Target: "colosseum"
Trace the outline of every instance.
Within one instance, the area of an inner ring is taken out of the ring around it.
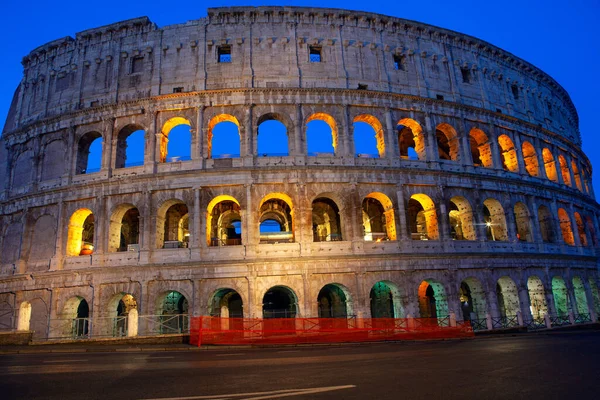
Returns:
[[[34,340],[147,335],[186,331],[188,315],[232,317],[435,318],[442,324],[470,320],[476,330],[522,326],[532,329],[596,322],[600,307],[598,263],[599,214],[591,183],[592,166],[581,148],[577,112],[567,92],[552,78],[531,64],[485,41],[445,29],[390,16],[336,9],[284,7],[209,8],[207,17],[159,29],[146,16],[84,31],[37,47],[23,59],[24,75],[14,95],[0,144],[0,329],[33,332]]]

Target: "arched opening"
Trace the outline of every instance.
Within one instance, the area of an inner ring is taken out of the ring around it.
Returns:
[[[76,167],[75,174],[86,174],[100,172],[102,160],[103,140],[102,135],[97,132],[88,132],[79,139],[78,145]]]
[[[385,154],[384,130],[379,120],[374,116],[366,114],[362,114],[355,117],[353,121],[354,142],[355,146],[355,153],[357,157],[376,158],[383,158]]]
[[[145,132],[143,127],[133,124],[135,125],[128,125],[120,130],[117,137],[116,160],[115,168],[124,168],[144,165],[145,143]]]
[[[257,124],[258,124],[257,151],[258,156],[289,156],[288,136],[287,129],[283,117],[278,114],[269,113],[259,118]]]
[[[55,255],[55,243],[56,239],[57,223],[54,216],[45,214],[38,217],[32,227],[29,242],[29,253],[26,257],[30,260],[42,260],[46,261]]]
[[[552,291],[556,312],[559,317],[564,318],[568,315],[569,307],[569,302],[568,291],[565,282],[563,278],[559,276],[552,277]]]
[[[548,313],[548,307],[546,301],[545,290],[542,282],[540,278],[534,275],[533,275],[528,278],[527,283],[528,291],[530,302],[530,308],[531,314],[534,319],[540,319],[544,318],[544,315]]]
[[[530,215],[527,206],[521,202],[517,202],[514,207],[514,213],[516,225],[517,233],[517,240],[525,242],[532,242],[533,240],[530,223]]]
[[[184,295],[176,291],[170,291],[163,294],[157,298],[156,311],[158,319],[158,325],[159,329],[156,329],[157,332],[163,334],[174,334],[187,332],[188,328],[188,320],[189,306],[188,301]]]
[[[556,241],[554,230],[552,222],[552,215],[547,207],[542,205],[538,209],[538,220],[541,234],[543,242],[552,243]]]
[[[584,246],[588,246],[588,237],[586,232],[586,228],[582,216],[577,212],[574,213],[574,218],[577,226],[577,230],[581,245]]]
[[[283,193],[272,193],[264,198],[261,203],[259,213],[259,223],[260,243],[290,243],[294,242],[294,235],[293,212],[291,208],[291,198]]]
[[[506,135],[502,135],[498,137],[498,142],[500,147],[501,155],[502,162],[504,170],[512,172],[518,172],[518,165],[517,154],[512,140]]]
[[[571,162],[571,168],[573,172],[576,188],[577,186],[578,190],[583,192],[582,180],[577,165],[573,159]]]
[[[137,316],[137,301],[131,294],[125,293],[119,293],[113,297],[109,303],[108,310],[109,315],[112,319],[112,337],[133,336],[137,336],[137,326],[130,326],[129,321],[129,315],[131,312],[134,317]]]
[[[362,206],[363,236],[365,241],[375,241],[396,240],[396,230],[393,206],[389,198],[381,193],[373,192],[363,199]]]
[[[591,238],[591,242],[593,246],[598,246],[598,241],[596,233],[592,219],[590,216],[586,216],[585,219],[586,220],[587,230],[590,234]]]
[[[424,280],[420,285],[418,290],[420,318],[444,318],[449,315],[447,299],[445,290],[442,284],[436,281],[430,280]]]
[[[426,143],[422,128],[415,120],[408,118],[400,120],[397,125],[399,148],[400,157],[404,159],[417,160],[426,161]]]
[[[233,289],[227,288],[223,288],[216,291],[211,300],[209,312],[211,316],[225,318],[243,318],[243,302],[239,293]]]
[[[228,114],[221,114],[214,117],[209,121],[207,129],[207,144],[208,158],[216,159],[219,158],[236,158],[240,156],[240,150],[241,136],[239,130],[240,125],[236,117]]]
[[[316,156],[322,154],[329,154],[334,155],[338,146],[338,130],[337,125],[334,119],[331,115],[324,113],[314,113],[306,121],[306,130],[307,150],[309,156]]]
[[[446,160],[459,161],[459,143],[458,136],[456,132],[453,127],[446,123],[442,123],[437,126],[436,131],[436,139],[438,147],[438,156],[440,160]]]
[[[280,318],[295,318],[298,312],[297,305],[297,299],[295,293],[289,288],[282,286],[276,286],[269,289],[265,294],[263,298],[263,319]]]
[[[81,338],[87,338],[89,334],[89,326],[90,322],[89,315],[89,306],[87,301],[83,297],[75,296],[67,300],[60,316],[60,321],[64,321],[62,328],[62,337]]]
[[[23,301],[19,306],[19,310],[17,324],[17,331],[29,331],[30,329],[31,314],[32,308],[31,304],[27,301]]]
[[[449,209],[450,237],[454,240],[476,240],[476,235],[473,220],[473,214],[471,206],[467,199],[461,196],[456,196],[450,199]]]
[[[70,256],[89,255],[93,253],[94,249],[94,216],[91,210],[83,208],[74,212],[69,221],[66,254]]]
[[[558,182],[557,170],[553,154],[551,152],[548,148],[543,148],[542,153],[546,175],[549,180],[554,182]]]
[[[570,172],[567,161],[563,155],[559,155],[558,157],[561,174],[564,184],[571,187],[572,185]]]
[[[574,236],[569,216],[563,208],[558,208],[558,215],[560,227],[562,234],[563,239],[565,243],[571,246],[575,246]]]
[[[139,251],[139,231],[140,233],[139,219],[140,215],[138,209],[134,206],[130,204],[122,204],[117,207],[113,213],[110,221],[109,234],[109,252],[134,251]]]
[[[342,236],[340,216],[337,204],[331,199],[324,197],[318,197],[312,203],[312,216],[313,238],[313,242],[335,241],[339,241],[343,240]]]
[[[407,206],[408,227],[412,240],[439,240],[438,222],[437,215],[433,201],[426,195],[422,194],[413,194],[409,200]]]
[[[371,318],[404,318],[404,312],[401,301],[400,292],[396,285],[387,281],[379,281],[370,289],[370,302]]]
[[[539,177],[539,167],[537,155],[534,146],[530,143],[525,140],[522,144],[522,152],[524,160],[525,168],[530,176]]]
[[[481,130],[477,128],[472,128],[469,134],[469,139],[471,154],[472,159],[474,166],[479,166],[489,168],[493,167],[493,159],[492,154],[491,147],[488,136]]]
[[[594,309],[597,315],[600,314],[600,292],[597,285],[595,280],[591,278],[589,278],[589,280],[591,295],[593,301]]]
[[[46,181],[61,178],[67,171],[66,161],[64,155],[66,152],[66,147],[65,142],[61,139],[51,141],[42,147],[41,153],[42,157],[41,164],[41,181]]]
[[[188,248],[190,239],[189,222],[189,214],[187,205],[183,202],[179,200],[173,199],[164,203],[158,210],[156,219],[157,223],[156,227],[157,231],[156,237],[157,243],[157,248]]]
[[[576,303],[576,310],[577,314],[589,314],[589,308],[587,300],[585,287],[581,278],[576,276],[572,279],[574,295]]]
[[[225,195],[221,195],[211,201],[207,209],[208,213],[207,223],[208,235],[208,246],[219,246],[242,245],[242,226],[241,209],[239,203],[235,198]]]
[[[510,277],[505,276],[498,279],[496,286],[496,293],[500,315],[505,318],[509,317],[510,318],[516,316],[518,311],[520,313],[520,303],[518,295],[518,290],[516,285]]]
[[[507,241],[508,237],[505,214],[502,206],[496,199],[488,199],[484,201],[483,212],[486,228],[486,239],[492,241]]]
[[[187,161],[191,159],[191,148],[192,140],[190,128],[191,124],[189,120],[181,117],[174,117],[165,122],[162,129],[159,143],[160,149],[160,162],[174,162]]]
[[[346,318],[350,315],[352,315],[351,306],[351,300],[346,288],[338,284],[326,284],[320,291],[317,298],[318,306],[318,314],[319,318]]]
[[[461,282],[459,289],[459,300],[461,304],[461,308],[463,320],[466,321],[481,319],[485,318],[487,309],[484,291],[480,281],[475,278],[467,278]]]

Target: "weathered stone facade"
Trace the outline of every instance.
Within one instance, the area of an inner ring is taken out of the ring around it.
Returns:
[[[473,318],[521,316],[526,321],[549,315],[596,315],[600,310],[597,265],[599,208],[594,198],[589,160],[582,151],[576,111],[566,91],[541,70],[486,42],[437,27],[386,16],[341,10],[280,7],[210,8],[207,18],[159,29],[145,17],[89,30],[40,46],[23,59],[24,77],[18,88],[0,142],[0,326],[34,330],[37,338],[52,336],[52,322],[85,316],[98,334],[114,335],[118,315],[214,314],[251,317],[282,313],[286,316],[404,316]],[[287,131],[287,155],[258,155],[258,125],[271,119],[283,123]],[[220,159],[212,155],[213,128],[224,121],[238,125],[240,154]],[[181,123],[191,128],[191,160],[168,162],[169,132]],[[329,125],[334,149],[330,154],[310,154],[305,127],[316,119]],[[137,129],[145,132],[144,164],[126,168],[126,138]],[[377,154],[357,154],[353,125],[361,121],[373,127]],[[85,171],[90,142],[103,140],[101,169]],[[260,225],[266,218],[279,222],[282,231],[271,234],[261,233]]]

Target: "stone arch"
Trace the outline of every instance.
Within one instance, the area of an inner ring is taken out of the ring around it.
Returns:
[[[139,250],[139,237],[140,229],[139,220],[140,214],[138,210],[133,204],[126,203],[116,206],[111,216],[109,226],[108,252],[117,252],[133,250]]]
[[[548,306],[546,300],[545,289],[543,283],[541,279],[535,275],[530,275],[527,280],[527,285],[530,302],[531,315],[535,319],[540,319],[544,317],[544,315],[548,313]]]
[[[30,300],[29,301],[31,307],[30,316],[30,321],[29,330],[33,332],[33,340],[45,340],[48,336],[48,321],[49,309],[47,304],[42,298],[37,297]]]
[[[293,125],[289,118],[282,114],[276,113],[267,113],[260,116],[257,121],[257,154],[260,156],[288,156],[290,147],[289,142],[289,135],[290,129],[293,129]]]
[[[269,288],[265,293],[263,297],[263,319],[280,318],[295,318],[298,313],[298,300],[294,291],[290,287],[280,285]]]
[[[365,197],[362,202],[362,216],[364,235],[364,240],[370,241],[393,240],[397,240],[395,219],[393,205],[391,201],[385,194],[378,192],[372,192]]]
[[[56,234],[57,226],[55,217],[48,214],[44,214],[37,218],[33,226],[29,244],[29,260],[47,260],[54,256],[56,249]]]
[[[539,177],[540,175],[538,159],[534,146],[528,141],[524,141],[522,144],[522,152],[524,160],[525,168],[530,176]]]
[[[426,150],[426,142],[421,125],[415,120],[409,118],[399,119],[397,126],[400,158],[407,159],[411,158],[410,150],[412,147],[419,161],[424,161],[427,159]]]
[[[564,156],[560,154],[559,153],[558,159],[561,172],[562,179],[564,184],[570,187],[572,187],[571,177],[569,167],[567,162]]]
[[[242,245],[242,225],[241,208],[239,202],[234,197],[227,195],[220,195],[211,200],[207,208],[207,242],[209,246],[217,246]]]
[[[474,222],[474,218],[471,206],[469,202],[465,197],[459,196],[455,196],[450,199],[449,209],[450,237],[454,240],[476,240],[476,234]]]
[[[109,325],[105,327],[111,333],[113,337],[128,336],[137,336],[137,325],[132,327],[129,323],[131,319],[128,314],[132,313],[132,317],[136,317],[138,312],[138,306],[136,298],[131,293],[120,292],[111,297],[107,305],[107,315],[112,319]]]
[[[383,127],[381,123],[375,116],[367,114],[362,114],[357,116],[353,118],[354,129],[355,147],[357,142],[356,137],[356,123],[364,123],[370,126],[373,130],[376,143],[377,154],[379,158],[383,158],[385,155],[385,143],[384,136],[385,136]],[[358,157],[361,154],[356,151]]]
[[[487,135],[480,129],[476,128],[472,128],[469,133],[469,141],[471,153],[472,161],[475,166],[482,166],[488,168],[493,167],[493,159],[492,155],[491,144]]]
[[[30,329],[32,309],[31,303],[27,301],[24,301],[19,304],[17,323],[17,331],[29,331]]]
[[[552,215],[548,207],[541,205],[538,209],[538,220],[540,231],[542,238],[542,242],[553,243],[556,241],[552,218]]]
[[[594,246],[598,246],[598,240],[595,228],[594,229],[594,224],[591,216],[587,215],[586,217],[585,215],[585,220],[587,228],[587,230],[590,234],[591,238],[591,244]]]
[[[554,157],[552,153],[548,148],[543,148],[542,153],[546,175],[549,180],[554,182],[558,182],[558,179],[556,165]]]
[[[444,318],[449,315],[449,311],[445,287],[439,282],[431,279],[427,279],[422,281],[418,289],[419,306],[420,318]]]
[[[208,124],[207,129],[207,149],[208,153],[207,155],[209,159],[222,157],[227,155],[233,158],[237,150],[237,154],[239,157],[241,142],[241,134],[239,130],[240,126],[239,122],[235,116],[228,114],[220,114],[211,118]],[[219,124],[224,122],[228,122],[234,124],[237,128],[238,137],[237,138],[237,142],[232,144],[232,152],[224,154],[213,154],[213,150],[214,130]]]
[[[580,244],[583,246],[588,246],[589,242],[588,241],[588,236],[586,231],[586,227],[584,223],[584,221],[580,214],[578,212],[574,212],[574,217],[577,229],[577,232],[580,240]]]
[[[189,213],[188,208],[185,202],[179,199],[171,199],[162,203],[157,211],[156,218],[156,248],[187,248],[190,240],[189,219]]]
[[[22,238],[23,236],[23,225],[19,222],[13,222],[8,225],[4,232],[4,236],[2,242],[2,250],[0,253],[0,264],[12,264],[16,263],[20,256]]]
[[[43,151],[43,159],[41,169],[41,180],[44,181],[56,179],[62,177],[67,170],[65,161],[66,147],[64,141],[60,139],[56,139],[46,144]]]
[[[187,118],[177,116],[169,119],[164,123],[161,132],[159,143],[158,142],[160,155],[159,162],[163,163],[168,162],[186,161],[190,159],[192,142],[191,128],[192,124]],[[176,153],[172,149],[176,148],[181,151]],[[184,129],[179,127],[188,127]],[[187,147],[187,151],[183,150]]]
[[[91,131],[82,135],[79,139],[77,144],[76,167],[75,174],[87,174],[97,172],[99,172],[102,166],[103,146],[103,138],[102,134],[96,131]]]
[[[390,281],[380,281],[375,283],[371,289],[369,294],[370,304],[371,318],[404,318],[405,315],[398,286]]]
[[[71,256],[88,255],[93,253],[94,247],[94,241],[95,221],[93,212],[89,209],[85,208],[80,208],[73,213],[69,221],[67,240],[66,255]]]
[[[588,303],[586,294],[586,290],[582,279],[578,276],[573,276],[572,280],[574,295],[576,303],[574,310],[579,314],[589,314],[590,310]]]
[[[155,312],[158,317],[159,327],[158,331],[162,334],[185,333],[188,329],[188,322],[189,306],[188,299],[180,292],[172,290],[173,291],[166,291],[157,296],[155,304]]]
[[[338,149],[339,137],[337,124],[334,118],[330,115],[322,112],[318,112],[311,115],[307,118],[305,122],[306,126],[306,135],[307,147],[308,155],[315,155],[318,153],[329,153],[330,151],[325,149],[321,149],[317,152],[310,148],[316,140],[316,139],[309,130],[308,124],[313,121],[322,121],[329,126],[330,130],[331,138],[331,144],[332,148],[331,153],[335,155]],[[320,131],[319,134],[323,134]]]
[[[518,293],[518,289],[513,279],[507,276],[501,276],[496,283],[496,293],[500,315],[503,317],[514,317],[520,310],[520,302]]]
[[[554,276],[552,279],[552,291],[554,302],[555,309],[558,316],[564,318],[568,315],[569,309],[569,299],[568,290],[564,280],[561,276]]]
[[[122,128],[117,135],[116,155],[115,168],[122,168],[143,165],[144,161],[145,147],[145,138],[146,132],[143,126],[136,124],[129,124]],[[133,151],[138,152],[140,151],[141,148],[142,160],[140,161],[133,156]],[[134,143],[130,142],[134,139]]]
[[[209,311],[210,316],[225,318],[244,318],[244,309],[243,300],[240,294],[235,290],[231,288],[221,288],[216,290],[211,297]]]
[[[439,240],[438,220],[435,205],[429,196],[419,193],[421,194],[413,194],[410,198],[407,205],[407,216],[409,232],[413,240]]]
[[[12,171],[12,188],[15,189],[25,187],[32,183],[32,175],[33,165],[32,161],[33,157],[33,152],[29,150],[24,151],[16,157]]]
[[[576,163],[575,160],[571,160],[571,169],[573,172],[575,183],[576,186],[579,191],[583,192],[582,180]]]
[[[500,147],[501,155],[502,162],[504,170],[512,172],[519,172],[517,156],[516,150],[513,141],[508,135],[504,134],[498,137],[498,143]]]
[[[486,234],[487,240],[498,241],[508,241],[508,235],[505,212],[500,202],[492,198],[487,198],[483,204],[483,211],[484,221],[486,225]]]
[[[597,315],[600,314],[600,292],[597,285],[595,280],[593,278],[589,278],[588,280],[590,285],[591,297],[593,302],[593,306],[595,311]]]
[[[462,316],[464,321],[469,321],[473,319],[481,319],[485,318],[487,310],[487,304],[485,296],[485,292],[481,283],[476,277],[469,277],[462,280],[459,289],[459,299],[461,306]]]
[[[533,238],[530,220],[531,220],[528,208],[525,204],[521,202],[516,202],[513,210],[515,219],[517,234],[517,240],[525,242],[533,242]]]
[[[313,242],[335,241],[339,241],[343,240],[340,213],[339,208],[335,201],[328,197],[323,196],[319,196],[312,201],[312,220]]]
[[[438,149],[438,158],[442,160],[460,161],[459,142],[458,135],[454,128],[449,123],[441,123],[436,128],[436,138]]]
[[[346,318],[353,315],[352,302],[352,298],[347,287],[338,283],[331,283],[322,287],[317,297],[318,309],[318,318]]]
[[[291,199],[286,193],[270,193],[261,200],[259,207],[259,227],[260,243],[273,243],[294,242],[294,232],[295,232],[293,204]]]
[[[60,332],[62,337],[83,338],[87,338],[89,334],[90,315],[89,308],[89,304],[85,298],[80,296],[73,296],[66,301],[59,318],[65,322],[59,327],[62,332]]]
[[[565,243],[571,246],[575,246],[574,236],[569,215],[563,208],[558,208],[558,217],[563,239]]]

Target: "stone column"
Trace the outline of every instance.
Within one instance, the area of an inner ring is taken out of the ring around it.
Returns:
[[[514,212],[514,209],[510,208],[511,204],[509,195],[506,195],[506,199],[502,205],[504,209],[505,218],[507,222],[507,227],[508,241],[514,243],[518,241],[517,236],[517,231]]]
[[[438,215],[438,220],[439,224],[438,229],[440,230],[439,235],[441,240],[445,242],[450,239],[450,230],[449,217],[446,204],[447,200],[442,187],[439,187],[440,196],[439,201],[439,205],[440,215]]]
[[[491,147],[493,164],[493,167],[500,170],[504,170],[503,166],[502,157],[499,146],[498,141],[498,135],[494,124],[490,123],[490,135],[489,139]]]
[[[425,124],[426,128],[423,131],[423,133],[426,138],[427,144],[426,148],[427,156],[428,161],[439,161],[438,151],[438,147],[436,137],[436,129],[432,125],[432,121],[430,116],[426,114],[425,120]]]
[[[538,243],[542,243],[543,241],[539,225],[538,208],[535,196],[531,195],[527,196],[528,204],[530,211],[530,225],[532,232],[534,242]]]
[[[394,124],[393,125],[392,113],[391,109],[388,107],[385,112],[386,134],[386,148],[385,157],[390,160],[398,160],[400,156],[399,155],[399,149],[398,138]]]
[[[156,173],[156,164],[160,159],[160,141],[158,140],[158,136],[163,134],[157,129],[157,123],[158,113],[155,111],[152,117],[151,126],[150,130],[145,132],[145,140],[146,144],[144,152],[144,169],[146,173]]]
[[[525,167],[524,159],[522,151],[522,145],[521,141],[520,136],[519,134],[515,132],[514,137],[515,152],[517,159],[519,171],[517,171],[521,174],[529,176],[529,175]]]
[[[562,233],[562,231],[558,217],[558,209],[557,204],[555,199],[552,199],[551,203],[550,204],[550,208],[553,228],[556,233],[556,240],[557,244],[565,244],[564,239]]]
[[[50,270],[62,270],[66,245],[64,242],[64,234],[65,226],[68,230],[68,219],[66,225],[64,220],[65,218],[65,203],[61,200],[58,204],[58,211],[56,216],[57,220],[57,235],[55,245],[55,255],[51,263]]]
[[[574,215],[574,211],[573,204],[569,202],[568,206],[568,210],[569,218],[571,224],[571,228],[573,233],[574,239],[574,245],[579,248],[583,246],[582,245],[581,240],[579,235],[579,231]]]
[[[353,130],[351,127],[352,123],[349,118],[349,114],[348,105],[344,105],[343,108],[342,118],[341,129],[342,130],[338,129],[338,145],[341,144],[342,148],[340,152],[342,156],[344,156],[350,159],[354,159],[355,152],[354,149]]]
[[[304,121],[302,109],[302,105],[297,103],[296,108],[296,122],[294,128],[294,132],[293,141],[294,147],[290,149],[290,155],[292,156],[307,155],[306,141],[304,137],[303,138]]]
[[[572,187],[578,190],[575,178],[573,169],[572,168],[571,157],[567,154],[566,154],[565,158],[569,172],[571,184],[571,188]]]
[[[257,136],[254,131],[253,122],[253,112],[254,104],[248,104],[247,107],[246,113],[244,121],[244,125],[240,127],[240,133],[242,140],[240,146],[240,157],[246,159],[253,160],[254,155],[256,151],[257,140]],[[249,166],[253,163],[247,164],[250,161],[245,161],[245,166]]]
[[[205,139],[203,121],[204,123],[204,106],[202,106],[197,108],[196,115],[196,125],[195,129],[190,129],[190,133],[192,137],[192,143],[191,156],[192,160],[199,160],[203,158],[203,147]]]
[[[539,172],[538,176],[542,179],[548,179],[546,172],[544,160],[543,155],[543,149],[540,145],[540,141],[538,138],[534,138],[533,143],[536,153],[539,169],[538,167]]]
[[[554,159],[554,163],[557,173],[557,181],[559,184],[566,185],[564,181],[562,173],[562,169],[560,165],[559,154],[554,146],[553,145],[550,149],[551,153],[552,152]]]
[[[529,293],[526,282],[525,285],[518,284],[518,295],[520,303],[522,315],[525,321],[531,321],[532,319],[530,304]]]
[[[493,318],[500,318],[501,314],[499,307],[498,300],[496,292],[495,283],[490,283],[487,288],[485,295],[487,304],[488,311]]]
[[[191,224],[191,235],[190,248],[194,250],[198,249],[200,247],[205,247],[200,244],[205,238],[204,233],[201,229],[201,220],[204,220],[206,218],[202,218],[200,206],[200,198],[201,188],[202,187],[198,186],[193,188],[194,201],[193,206],[193,212]]]

